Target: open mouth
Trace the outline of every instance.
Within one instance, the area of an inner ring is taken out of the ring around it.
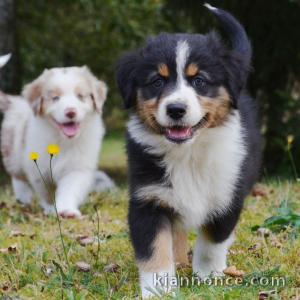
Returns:
[[[196,130],[204,126],[206,122],[206,116],[205,116],[194,126],[190,127],[186,126],[175,126],[169,127],[165,129],[165,135],[167,139],[173,142],[178,143],[182,143],[192,138]]]
[[[59,127],[63,133],[63,134],[69,138],[71,138],[77,135],[78,132],[80,127],[80,124],[75,122],[71,122],[59,123],[56,122]]]

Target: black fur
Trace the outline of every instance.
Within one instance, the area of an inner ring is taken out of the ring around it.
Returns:
[[[237,223],[245,198],[258,178],[261,158],[261,141],[257,119],[257,112],[255,104],[245,91],[246,83],[250,68],[251,52],[250,43],[242,26],[229,14],[222,10],[212,11],[230,37],[232,44],[232,50],[225,46],[218,34],[212,32],[206,35],[194,34],[171,34],[163,33],[156,37],[148,40],[145,47],[128,54],[121,59],[117,67],[117,82],[126,108],[135,113],[138,90],[142,93],[144,101],[164,94],[171,90],[176,79],[171,76],[161,89],[152,84],[153,79],[150,75],[156,70],[158,63],[166,63],[172,75],[176,73],[175,52],[176,45],[179,40],[186,40],[191,48],[187,64],[197,62],[200,69],[209,75],[205,89],[197,90],[198,94],[211,97],[215,96],[220,86],[224,86],[230,95],[233,109],[238,109],[240,114],[245,134],[244,138],[247,149],[247,154],[240,171],[240,180],[236,183],[236,187],[232,202],[226,213],[216,216],[207,216],[207,221],[203,226],[216,243],[221,242],[228,238]],[[135,250],[138,259],[149,258],[152,252],[152,243],[158,231],[168,222],[172,223],[180,213],[172,211],[172,209],[159,207],[153,198],[153,202],[142,202],[136,199],[136,192],[140,187],[152,184],[158,184],[171,185],[165,177],[165,170],[161,163],[163,158],[147,153],[145,147],[135,142],[128,134],[127,141],[127,148],[129,164],[130,193],[129,222],[131,237]]]

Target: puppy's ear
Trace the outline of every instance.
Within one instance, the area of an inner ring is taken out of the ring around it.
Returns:
[[[39,77],[32,82],[24,86],[22,93],[22,95],[29,103],[32,108],[35,115],[41,115],[44,113],[43,108],[43,100],[44,102],[42,95],[43,86],[46,80],[46,76],[49,71],[45,70]]]
[[[124,105],[125,109],[129,109],[133,107],[136,99],[137,94],[136,87],[136,74],[137,70],[136,69],[137,65],[138,53],[134,52],[128,54],[121,58],[116,67],[116,74],[117,84],[124,101]]]
[[[242,91],[246,86],[249,73],[250,69],[250,67],[245,67],[242,60],[241,61],[241,57],[235,55],[231,53],[232,54],[229,54],[225,63],[225,67],[227,72],[228,82],[229,89],[232,96],[233,103],[233,107],[236,108],[238,107],[238,100]]]
[[[101,114],[103,105],[106,100],[107,96],[108,88],[105,82],[97,79],[86,65],[82,67],[84,73],[88,78],[91,83],[92,87],[92,95],[91,95],[94,107],[94,109]]]

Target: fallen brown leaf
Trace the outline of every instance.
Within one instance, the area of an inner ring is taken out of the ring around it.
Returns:
[[[14,237],[23,236],[21,237],[25,236],[25,234],[19,230],[12,230],[10,234],[10,237]]]
[[[120,267],[119,265],[115,263],[111,263],[111,264],[105,266],[103,270],[105,271],[103,272],[110,273],[114,273],[118,271]]]
[[[257,235],[262,237],[266,237],[270,236],[271,232],[268,228],[265,228],[261,227],[263,228],[258,228],[257,231]]]
[[[76,265],[77,269],[80,271],[85,272],[89,272],[91,270],[91,266],[88,263],[80,261],[81,262],[77,262]]]
[[[248,251],[253,252],[257,251],[261,249],[262,249],[262,244],[260,243],[255,243],[255,244],[249,247],[248,250]]]
[[[236,266],[230,266],[226,268],[223,272],[226,276],[227,275],[234,277],[241,277],[246,274],[245,273],[244,271],[240,270],[237,269]]]
[[[94,243],[94,239],[93,237],[85,236],[83,237],[77,238],[78,241],[81,246],[86,246],[90,244],[93,244]]]
[[[273,296],[276,295],[276,290],[273,290],[269,291],[263,291],[259,292],[259,298],[257,299],[261,300],[264,300],[269,298],[269,296]]]
[[[8,252],[11,253],[16,253],[17,251],[17,244],[15,244],[8,247]]]
[[[268,191],[267,188],[262,185],[258,185],[260,184],[256,185],[255,185],[252,190],[252,196],[257,197],[266,197],[268,195]]]

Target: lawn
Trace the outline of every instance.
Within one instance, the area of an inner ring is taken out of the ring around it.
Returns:
[[[84,217],[73,220],[62,220],[63,238],[66,245],[68,261],[64,258],[56,217],[44,217],[36,202],[29,207],[24,207],[14,202],[10,186],[1,187],[0,204],[0,299],[134,299],[139,295],[137,271],[134,262],[132,249],[130,244],[126,219],[127,209],[126,162],[122,134],[111,134],[106,139],[102,151],[100,166],[118,182],[119,189],[113,192],[100,194],[93,194],[82,209]],[[173,297],[179,299],[258,299],[261,292],[260,299],[300,299],[300,257],[300,240],[297,236],[297,231],[290,225],[286,230],[274,232],[250,229],[263,223],[267,218],[278,215],[295,216],[300,210],[300,184],[278,179],[274,180],[269,179],[264,181],[256,191],[256,195],[249,196],[236,233],[237,236],[228,256],[229,264],[245,272],[242,284],[211,286],[207,285],[183,287]],[[179,266],[178,274],[182,276],[191,276],[191,266]],[[273,286],[271,280],[280,277],[284,278],[285,285]],[[191,232],[190,237],[191,247],[195,239],[195,233]],[[283,218],[278,221],[276,230],[282,228]],[[257,278],[256,285],[250,285],[252,278]],[[298,218],[295,227],[300,226]],[[258,280],[265,277],[263,281]]]

